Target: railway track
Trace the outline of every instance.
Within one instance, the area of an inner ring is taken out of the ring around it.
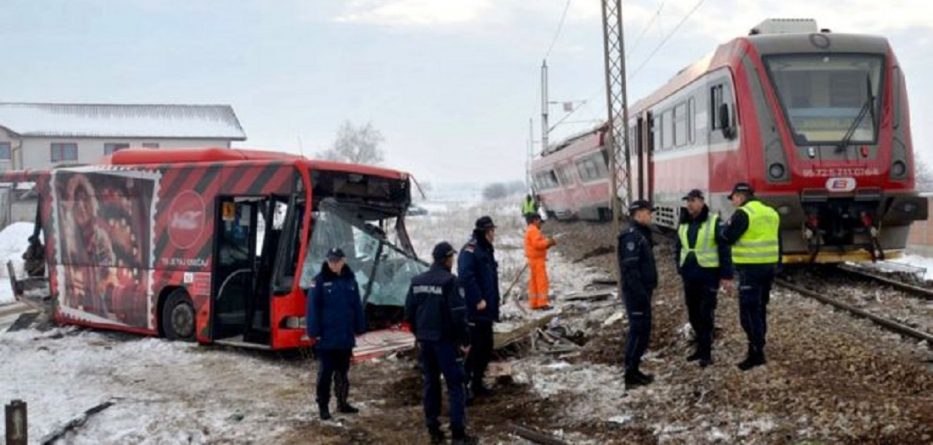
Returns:
[[[927,341],[927,346],[933,348],[933,335],[916,329],[898,322],[872,313],[856,307],[852,305],[827,296],[820,292],[806,288],[783,279],[778,279],[774,282],[780,286],[817,300],[821,302],[846,311],[856,316],[867,319],[893,332],[919,340]]]
[[[906,292],[914,296],[928,300],[933,300],[933,289],[923,287],[908,283],[889,277],[887,277],[879,273],[868,271],[858,267],[847,265],[839,265],[838,267],[840,270],[886,284],[898,289]]]

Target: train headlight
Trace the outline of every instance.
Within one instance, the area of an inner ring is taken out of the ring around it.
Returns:
[[[907,213],[913,213],[917,210],[917,206],[912,203],[906,203],[903,207],[904,211]]]
[[[905,176],[907,168],[906,164],[902,161],[898,160],[893,163],[891,169],[892,175],[898,177]]]
[[[784,215],[788,215],[790,212],[790,207],[786,205],[781,205],[783,206],[779,206],[778,210],[779,214]]]
[[[776,179],[784,177],[785,170],[784,166],[778,163],[773,163],[769,168],[769,174],[772,178]]]

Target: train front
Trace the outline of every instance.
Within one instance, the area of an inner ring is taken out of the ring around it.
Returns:
[[[905,248],[910,222],[927,218],[927,204],[914,190],[914,168],[907,97],[903,73],[886,39],[877,36],[815,33],[761,35],[748,37],[753,66],[745,59],[747,74],[759,77],[749,83],[749,103],[754,105],[760,146],[756,153],[748,155],[752,176],[760,195],[780,212],[786,262],[830,262],[872,260],[898,255]],[[761,160],[756,170],[752,159],[759,156]]]

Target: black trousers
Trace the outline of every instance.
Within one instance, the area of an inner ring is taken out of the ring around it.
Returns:
[[[646,296],[639,296],[629,291],[623,286],[623,297],[629,324],[624,351],[624,364],[626,371],[638,370],[643,356],[647,349],[650,342],[652,322],[651,299],[651,292]]]
[[[735,267],[740,277],[739,298],[739,305],[740,321],[748,339],[749,349],[761,352],[766,344],[767,324],[767,306],[770,300],[770,293],[775,277],[775,265],[744,265]]]
[[[316,392],[316,400],[319,405],[328,405],[330,400],[331,383],[333,380],[334,386],[334,392],[339,404],[346,404],[348,400],[349,388],[348,372],[352,355],[352,349],[317,349],[316,351],[319,361]]]
[[[471,345],[471,349],[465,363],[467,376],[467,382],[475,388],[481,386],[489,362],[490,362],[493,349],[493,323],[489,321],[474,321],[470,327]]]
[[[715,312],[719,287],[718,277],[714,274],[699,274],[695,276],[684,276],[683,283],[685,294],[685,300],[687,308],[689,321],[696,335],[697,343],[697,350],[702,358],[711,358]]]
[[[423,399],[423,405],[427,428],[432,429],[439,428],[440,423],[438,418],[441,412],[441,392],[440,375],[444,376],[448,392],[450,424],[451,431],[463,431],[465,427],[465,389],[463,364],[459,359],[458,347],[452,343],[444,341],[419,341],[421,351],[420,356],[424,376]]]

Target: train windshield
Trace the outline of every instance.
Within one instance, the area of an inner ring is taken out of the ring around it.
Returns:
[[[884,57],[868,55],[838,54],[766,56],[765,62],[794,135],[795,142],[799,145],[865,143],[875,143],[880,99],[879,91]]]

